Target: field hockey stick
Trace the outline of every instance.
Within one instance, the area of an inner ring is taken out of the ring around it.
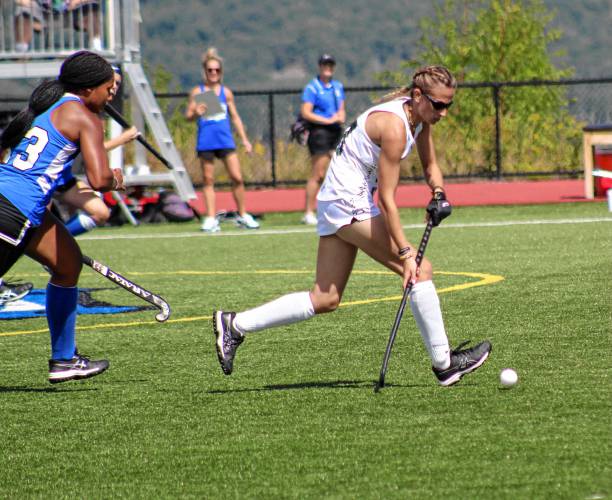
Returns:
[[[400,305],[393,324],[383,360],[382,367],[380,373],[379,379],[375,387],[375,392],[379,392],[385,385],[385,379],[392,348],[398,331],[410,291],[412,290],[413,284],[410,282],[404,290]],[[426,247],[428,243],[433,226],[431,219],[428,222],[424,232],[415,258],[417,269],[420,267]]]
[[[135,138],[139,142],[159,160],[170,170],[174,169],[171,163],[154,147],[140,134]],[[110,104],[106,104],[104,108],[107,114],[113,118],[118,123],[124,128],[130,128],[131,126],[121,113],[114,108]],[[198,221],[202,221],[202,217],[192,205],[188,204]]]
[[[168,160],[157,151],[140,133],[135,139],[139,142],[155,156],[159,160],[169,169],[172,171],[173,167]],[[107,113],[111,117],[124,128],[130,128],[131,126],[119,111],[118,111],[109,104],[106,104],[104,108]]]
[[[82,255],[82,262],[109,280],[155,306],[160,310],[154,318],[159,322],[165,322],[169,317],[171,313],[171,309],[168,303],[161,297],[145,289],[112,270],[107,266],[95,260],[88,256]]]

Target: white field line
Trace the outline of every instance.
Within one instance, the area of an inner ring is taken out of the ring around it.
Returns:
[[[113,240],[165,239],[180,238],[211,238],[245,236],[281,235],[292,234],[303,234],[316,233],[315,228],[307,228],[283,229],[274,230],[270,229],[223,231],[211,234],[200,232],[168,233],[142,234],[118,235],[104,235],[94,234],[79,237],[78,241]],[[443,223],[438,229],[471,228],[498,227],[529,225],[568,224],[599,223],[602,222],[612,223],[612,217],[598,217],[596,218],[551,219],[516,221],[477,222],[471,223]],[[424,224],[409,224],[402,227],[409,229],[421,228]]]

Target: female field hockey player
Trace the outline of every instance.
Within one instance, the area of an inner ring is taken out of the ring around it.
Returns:
[[[71,177],[57,187],[55,197],[72,208],[84,211],[76,214],[65,223],[72,236],[77,236],[106,223],[112,213],[102,198],[85,182],[75,177]],[[105,141],[104,148],[108,151],[124,145],[137,138],[140,134],[136,127],[132,126],[117,136]],[[114,85],[108,102],[110,103],[117,93],[122,82],[122,76],[119,67],[112,66],[114,73]]]
[[[63,63],[57,80],[43,82],[32,92],[28,107],[19,113],[7,127],[1,137],[1,148],[11,148],[11,153],[6,163],[0,164],[0,276],[4,275],[24,253],[50,269],[51,275],[46,292],[46,312],[51,338],[51,358],[49,362],[49,382],[54,383],[94,376],[106,370],[110,364],[105,360],[95,361],[79,354],[76,347],[75,328],[78,293],[77,284],[82,265],[80,248],[66,228],[47,208],[58,182],[71,176],[72,161],[80,152],[83,156],[88,182],[93,189],[100,191],[123,188],[123,179],[120,171],[112,172],[108,165],[102,123],[98,115],[110,97],[114,84],[113,69],[103,58],[91,52],[81,51],[70,56]]]
[[[411,308],[432,363],[432,371],[441,385],[450,386],[484,363],[491,349],[491,342],[485,341],[471,348],[451,350],[445,330],[438,296],[432,280],[432,264],[424,258],[418,270],[415,261],[416,251],[404,234],[394,196],[400,177],[400,161],[416,146],[433,197],[426,210],[434,226],[451,213],[451,207],[446,199],[441,170],[437,163],[430,128],[446,115],[455,95],[456,81],[445,67],[429,66],[418,70],[413,76],[411,84],[389,95],[383,102],[368,109],[346,130],[336,150],[318,196],[317,230],[320,237],[314,287],[309,291],[289,294],[255,308],[240,313],[214,311],[213,322],[218,358],[225,375],[231,374],[236,350],[247,334],[271,327],[289,324],[308,319],[317,314],[334,311],[338,307],[359,249],[402,277],[404,288],[410,283],[414,284],[409,295]],[[380,208],[374,204],[373,195],[378,188]]]

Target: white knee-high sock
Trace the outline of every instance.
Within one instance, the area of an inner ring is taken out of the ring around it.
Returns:
[[[423,282],[419,282],[414,285],[410,293],[410,302],[411,308],[424,343],[432,361],[433,366],[439,369],[447,369],[450,365],[450,352],[448,340],[445,330],[438,296],[433,281],[429,280]]]
[[[242,333],[249,333],[268,328],[290,324],[309,319],[315,315],[314,309],[309,292],[298,292],[283,296],[253,309],[238,313],[234,320],[234,326]]]

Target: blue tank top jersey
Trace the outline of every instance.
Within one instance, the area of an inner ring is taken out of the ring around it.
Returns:
[[[6,163],[0,163],[0,193],[5,197],[36,226],[40,225],[47,206],[58,184],[65,181],[71,177],[71,167],[74,160],[80,151],[79,145],[72,142],[59,133],[51,121],[51,114],[56,108],[69,101],[81,101],[76,95],[66,94],[46,111],[36,117],[30,129],[19,143],[12,151]]]
[[[219,100],[224,112],[217,115],[213,115],[206,118],[202,117],[198,119],[197,140],[196,151],[207,151],[223,149],[235,149],[236,146],[232,135],[226,97],[223,86],[221,86]],[[200,84],[201,93],[205,91],[204,85]]]
[[[310,102],[313,106],[313,113],[321,117],[329,118],[335,114],[340,108],[341,103],[345,100],[344,89],[342,83],[333,79],[326,85],[322,83],[318,76],[310,81],[303,90],[302,97],[302,102]]]

